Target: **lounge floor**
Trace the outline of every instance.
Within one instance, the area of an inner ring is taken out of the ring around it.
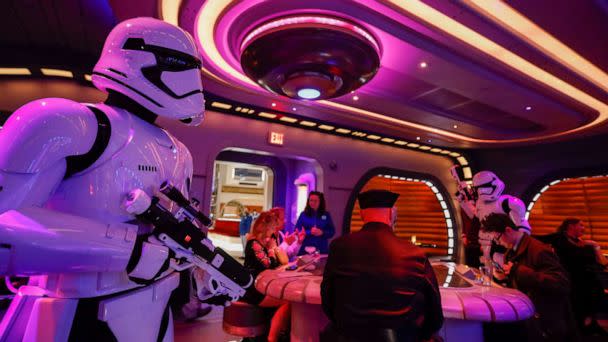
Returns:
[[[219,307],[214,307],[210,313],[201,319],[186,323],[180,322],[176,322],[174,326],[174,336],[176,342],[190,342],[211,341],[218,342],[241,341],[240,337],[227,334],[222,329],[223,308]]]

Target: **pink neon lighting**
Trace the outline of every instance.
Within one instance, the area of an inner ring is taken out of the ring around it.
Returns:
[[[252,31],[246,36],[241,45],[241,50],[245,48],[250,41],[265,32],[281,27],[308,24],[313,24],[331,26],[337,27],[348,30],[368,40],[374,47],[378,53],[381,51],[377,42],[373,37],[373,36],[363,29],[353,24],[339,19],[321,16],[298,16],[296,17],[283,18],[266,23]]]

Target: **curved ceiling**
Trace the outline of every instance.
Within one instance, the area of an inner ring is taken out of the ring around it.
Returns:
[[[250,102],[263,107],[278,101],[287,109],[297,104],[300,115],[322,116],[325,120],[341,122],[345,120],[363,125],[387,124],[406,140],[422,135],[437,144],[463,147],[523,143],[560,139],[581,135],[598,127],[606,127],[608,112],[606,86],[601,86],[606,73],[597,67],[582,72],[575,67],[584,59],[571,49],[575,63],[567,63],[567,58],[551,58],[551,53],[534,47],[552,36],[548,33],[530,37],[517,35],[513,27],[508,28],[491,16],[491,9],[481,8],[473,1],[468,4],[446,4],[440,1],[412,2],[390,1],[282,1],[278,0],[258,1],[184,0],[174,18],[181,26],[194,33],[205,62],[204,71],[210,81],[206,88],[222,96]],[[366,28],[379,40],[382,47],[381,67],[376,77],[355,93],[330,101],[289,101],[269,93],[248,79],[240,68],[239,53],[242,40],[249,32],[270,19],[295,13],[334,15],[351,20]],[[513,8],[507,6],[513,15],[522,15]]]
[[[608,132],[608,46],[597,43],[597,37],[608,36],[608,9],[599,1],[574,2],[566,0],[544,1],[513,1],[466,0],[459,2],[436,0],[415,1],[389,0],[264,0],[161,0],[107,1],[61,0],[37,7],[28,6],[17,0],[8,0],[0,18],[0,47],[12,53],[0,55],[0,67],[30,67],[34,76],[40,76],[39,67],[61,67],[75,70],[74,77],[90,71],[107,33],[116,22],[136,16],[156,16],[177,24],[192,33],[198,41],[203,63],[204,84],[207,92],[262,108],[287,112],[296,107],[298,115],[381,133],[412,141],[419,137],[433,145],[466,148],[530,144],[541,142],[573,139],[589,135]],[[240,68],[240,45],[249,32],[270,19],[295,13],[334,15],[356,23],[371,33],[379,42],[381,50],[381,67],[373,79],[355,92],[329,101],[300,101],[274,95],[249,80]],[[546,12],[550,4],[551,16]]]

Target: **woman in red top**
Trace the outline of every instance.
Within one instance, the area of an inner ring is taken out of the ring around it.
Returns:
[[[264,270],[275,268],[283,264],[287,263],[287,257],[284,251],[280,249],[276,237],[277,226],[275,216],[269,210],[260,214],[247,237],[247,244],[245,250],[245,261],[244,265],[251,273],[255,277]],[[268,335],[268,341],[277,341],[280,333],[288,327],[290,316],[290,308],[287,302],[277,300],[270,297],[266,297],[252,286],[247,289],[246,295],[241,299],[248,303],[258,305],[261,307],[278,307],[271,320],[270,329]]]

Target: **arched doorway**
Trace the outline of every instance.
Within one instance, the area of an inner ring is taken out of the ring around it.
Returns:
[[[322,181],[322,173],[316,161],[312,159],[298,156],[272,154],[264,151],[257,151],[240,148],[226,148],[217,155],[214,161],[214,167],[211,191],[210,212],[214,219],[214,223],[209,233],[215,245],[222,248],[235,257],[242,257],[246,224],[240,225],[241,220],[245,218],[245,209],[251,217],[248,221],[252,223],[260,212],[276,207],[281,207],[285,209],[285,230],[291,231],[299,213],[300,206],[305,203],[308,192],[316,189]]]

